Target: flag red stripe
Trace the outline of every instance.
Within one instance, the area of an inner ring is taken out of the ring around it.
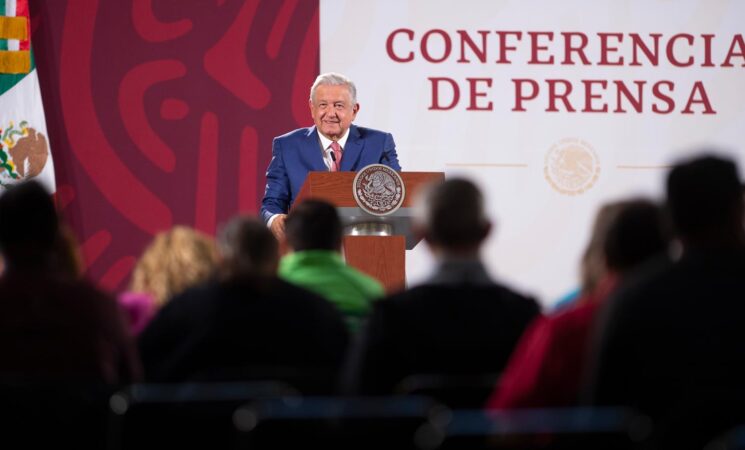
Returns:
[[[30,26],[30,17],[28,5],[28,0],[16,0],[16,17],[25,17],[26,19],[27,33],[28,39],[19,41],[19,50],[29,50],[30,48],[31,29]]]

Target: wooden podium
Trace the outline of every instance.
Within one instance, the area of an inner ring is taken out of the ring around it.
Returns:
[[[387,216],[374,216],[362,210],[357,204],[352,187],[356,172],[310,172],[294,202],[298,203],[309,198],[325,200],[336,206],[344,226],[343,253],[348,264],[377,279],[383,284],[388,293],[405,288],[405,250],[414,248],[419,240],[413,235],[411,226],[412,210],[412,201],[418,188],[427,183],[445,178],[443,172],[400,172],[405,188],[405,195],[403,203],[399,209]],[[383,228],[388,231],[382,235],[377,235]]]

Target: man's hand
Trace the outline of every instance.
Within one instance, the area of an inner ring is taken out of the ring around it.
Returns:
[[[285,224],[286,214],[277,214],[272,221],[270,228],[271,231],[279,242],[283,242],[285,238]]]

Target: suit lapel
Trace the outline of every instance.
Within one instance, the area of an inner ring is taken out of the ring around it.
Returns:
[[[349,171],[359,169],[357,166],[362,150],[364,146],[364,142],[361,138],[359,131],[356,126],[352,125],[350,128],[349,135],[346,145],[343,151],[343,155],[341,163],[341,171]]]
[[[304,137],[305,141],[302,147],[302,157],[310,171],[329,171],[323,159],[322,151],[320,146],[318,134],[315,126],[313,126],[308,129],[306,136]]]

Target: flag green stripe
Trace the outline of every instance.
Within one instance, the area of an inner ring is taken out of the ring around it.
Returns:
[[[0,95],[1,95],[10,89],[23,79],[28,74],[0,74]],[[6,12],[7,0],[0,0],[0,15],[5,16]],[[0,39],[0,50],[8,50],[7,40],[3,39]],[[33,51],[33,47],[31,50],[31,71],[35,70],[35,60]]]
[[[0,96],[1,96],[28,75],[28,74],[0,74]],[[31,68],[29,73],[33,72],[35,69],[35,60],[34,53],[32,48],[30,52],[31,60]],[[4,0],[0,0],[1,3]]]
[[[0,74],[0,96],[4,94],[5,92],[9,90],[24,78],[27,74]]]
[[[5,16],[6,14],[6,0],[0,0],[0,15]],[[3,39],[0,39],[0,50],[7,50],[7,40]],[[0,88],[0,92],[4,92],[1,87]],[[2,83],[0,80],[0,84]]]

